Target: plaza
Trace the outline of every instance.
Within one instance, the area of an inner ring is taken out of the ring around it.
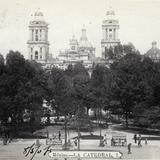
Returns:
[[[123,154],[122,159],[151,159],[155,160],[156,159],[160,159],[160,154],[159,150],[160,148],[160,144],[158,140],[150,141],[149,142],[149,139],[147,144],[144,143],[146,142],[142,140],[142,146],[138,148],[137,142],[135,145],[133,138],[134,134],[133,133],[129,133],[122,131],[115,130],[111,128],[107,129],[102,129],[102,135],[106,134],[107,138],[107,144],[103,147],[99,146],[99,140],[80,140],[80,150],[85,150],[90,151],[88,150],[105,151],[119,151]],[[26,147],[30,146],[34,143],[36,143],[36,139],[13,139],[13,141],[7,145],[3,145],[1,140],[0,143],[0,159],[12,160],[30,160],[33,154],[29,154],[29,155],[25,157],[24,150]],[[132,144],[131,150],[131,154],[128,154],[127,146],[111,146],[110,142],[112,135],[126,135],[127,139],[127,144],[130,143]],[[40,154],[36,154],[34,158],[33,159],[37,160],[41,160],[46,159],[44,160],[55,159],[50,157],[46,154],[45,157],[41,152]],[[42,148],[43,148],[47,147],[46,143],[46,139],[39,139],[39,143],[40,143]],[[49,126],[48,129],[50,134],[57,132],[59,131],[54,129],[56,128],[52,126]],[[77,132],[71,131],[70,133],[70,137],[71,139],[77,135]],[[62,146],[56,146],[56,145],[51,148],[54,150],[62,150]],[[78,149],[73,144],[71,148],[70,147],[71,151],[76,150]],[[98,129],[93,132],[93,134],[97,135],[99,134],[99,130]],[[85,132],[81,132],[81,135],[85,135],[90,133]],[[142,137],[145,136],[154,136],[152,135],[143,135],[142,133]],[[63,139],[64,132],[62,129],[62,137]],[[41,133],[43,132],[41,129]],[[64,141],[64,139],[61,140]]]

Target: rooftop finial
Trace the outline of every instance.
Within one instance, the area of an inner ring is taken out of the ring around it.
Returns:
[[[43,16],[43,14],[40,10],[40,9],[39,7],[35,13],[35,16]]]
[[[109,15],[110,16],[111,15],[115,15],[115,13],[112,7],[110,6],[106,13],[107,17]]]

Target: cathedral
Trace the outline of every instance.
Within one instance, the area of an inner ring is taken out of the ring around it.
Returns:
[[[78,41],[74,34],[69,41],[69,45],[67,50],[63,52],[59,51],[58,57],[54,58],[52,58],[52,54],[49,54],[49,44],[50,46],[48,39],[48,24],[44,19],[43,14],[42,12],[38,10],[34,15],[34,17],[32,21],[30,21],[29,26],[29,39],[27,43],[28,47],[28,59],[38,61],[36,62],[41,63],[44,68],[48,68],[50,69],[53,67],[57,67],[62,69],[66,69],[67,68],[69,64],[75,65],[77,63],[82,63],[87,70],[92,70],[93,64],[106,64],[107,55],[105,53],[106,49],[112,46],[118,45],[120,44],[120,40],[118,38],[119,23],[117,19],[115,17],[115,12],[111,9],[110,9],[106,12],[106,16],[105,18],[102,22],[102,36],[101,45],[102,53],[102,57],[97,58],[95,55],[95,47],[93,47],[87,36],[87,31],[85,27],[83,26],[79,40]]]

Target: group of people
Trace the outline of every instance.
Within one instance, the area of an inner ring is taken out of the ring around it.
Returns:
[[[140,133],[138,137],[137,137],[136,133],[133,138],[135,143],[137,143],[138,140],[138,147],[139,147],[143,146],[141,144],[142,138]],[[145,140],[145,144],[147,144],[147,137]]]
[[[3,145],[6,145],[11,142],[11,132],[10,128],[6,126],[2,126],[1,129],[1,135],[3,138]]]
[[[141,144],[142,138],[140,133],[138,137],[136,133],[133,138],[135,143],[136,144],[138,140],[138,147],[141,147],[143,145]],[[131,143],[129,143],[128,146],[128,154],[131,154]],[[147,141],[147,137],[145,140],[145,144],[149,143]]]

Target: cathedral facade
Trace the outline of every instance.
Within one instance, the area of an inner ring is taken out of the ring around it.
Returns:
[[[83,26],[82,30],[82,34],[79,41],[78,41],[74,35],[72,37],[69,42],[69,47],[66,51],[62,52],[59,53],[58,58],[58,59],[63,61],[63,63],[68,63],[72,64],[79,63],[83,63],[84,65],[85,66],[90,63],[93,63],[93,61],[95,58],[95,48],[91,46],[93,45],[88,41],[88,39],[86,34],[86,30]]]
[[[57,58],[52,58],[52,57],[49,53],[48,29],[48,23],[44,20],[42,12],[38,11],[35,13],[34,18],[29,24],[29,39],[27,43],[28,47],[28,59],[30,60],[34,60],[41,64],[46,68],[59,67],[57,68],[66,69],[70,63],[71,64],[73,65],[77,63],[81,63],[86,67],[84,68],[91,69],[93,66],[93,64],[98,64],[98,63],[102,64],[107,63],[103,60],[106,59],[105,50],[110,47],[112,46],[112,47],[119,44],[121,42],[118,38],[119,23],[117,19],[115,19],[115,15],[114,11],[110,9],[111,10],[108,10],[106,14],[106,18],[102,23],[102,38],[101,42],[102,56],[101,58],[96,58],[95,53],[95,49],[89,41],[87,35],[86,31],[87,32],[85,27],[82,28],[81,32],[81,36],[79,40],[79,42],[74,35],[72,37],[69,42],[69,46],[67,50],[59,53]]]

